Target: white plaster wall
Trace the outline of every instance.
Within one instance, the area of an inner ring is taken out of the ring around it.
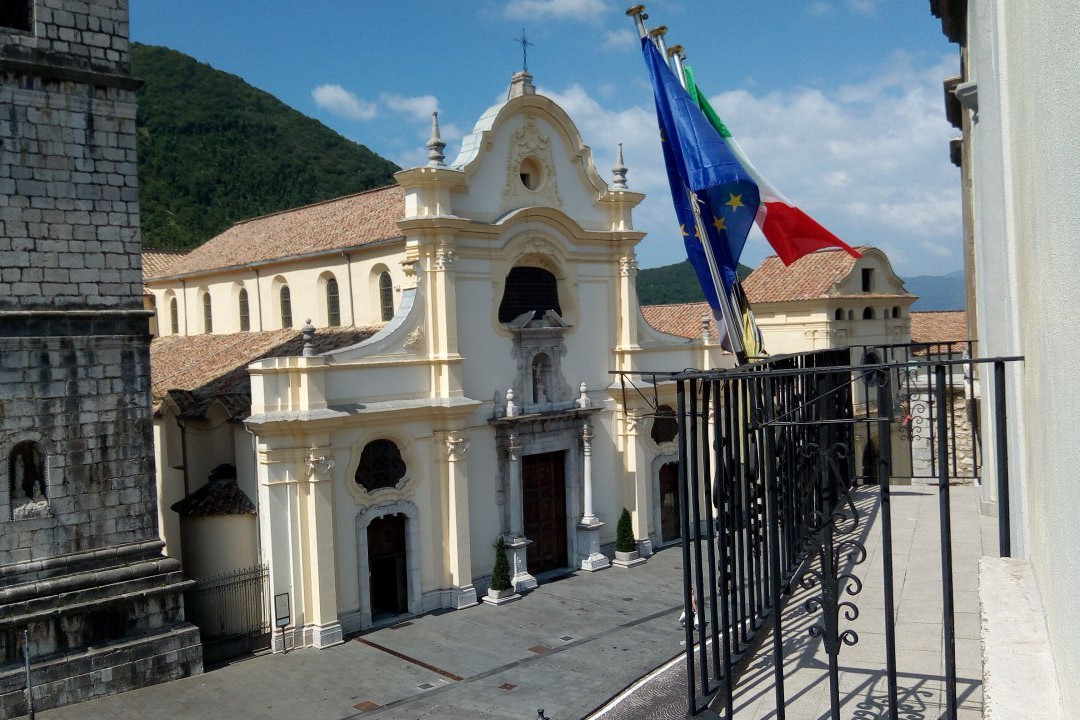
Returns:
[[[258,539],[256,518],[253,514],[241,515],[203,516],[185,516],[180,519],[184,557],[184,575],[192,580],[255,566],[258,561]]]
[[[1074,620],[1075,591],[1080,585],[1080,561],[1075,550],[1080,540],[1076,511],[1080,504],[1080,488],[1074,474],[1080,463],[1080,387],[1072,370],[1080,345],[1075,315],[1080,299],[1074,269],[1080,266],[1080,174],[1076,170],[1075,150],[1080,144],[1080,63],[1080,14],[1072,0],[1045,0],[1036,5],[1005,0],[969,4],[969,76],[978,83],[979,109],[972,131],[979,334],[982,355],[1023,353],[1027,361],[1010,369],[1009,428],[1014,553],[1031,557],[1046,610],[1046,618],[1066,716],[1080,715],[1080,628]],[[983,380],[984,432],[993,427],[992,384]]]

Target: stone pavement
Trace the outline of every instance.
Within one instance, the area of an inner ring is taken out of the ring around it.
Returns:
[[[681,555],[677,547],[656,553],[646,564],[629,570],[611,568],[595,574],[580,572],[544,584],[517,602],[500,607],[481,605],[469,609],[420,616],[394,626],[358,636],[326,650],[307,649],[249,658],[198,676],[37,714],[43,720],[178,720],[182,718],[302,718],[315,720],[349,718],[497,718],[534,720],[540,707],[554,720],[581,719],[640,677],[679,654],[683,635],[676,622],[681,608]]]

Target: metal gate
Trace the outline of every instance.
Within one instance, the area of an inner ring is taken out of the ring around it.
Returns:
[[[268,611],[268,568],[264,564],[197,580],[191,588],[185,592],[185,611],[187,620],[199,627],[204,653],[204,661],[208,663],[217,662],[270,647],[271,629]]]
[[[859,617],[859,596],[872,571],[857,567],[866,562],[868,541],[881,544],[873,582],[883,585],[884,608],[897,608],[893,560],[890,480],[934,479],[937,499],[940,570],[932,585],[940,581],[943,673],[936,666],[919,670],[941,680],[943,717],[956,718],[958,710],[954,609],[950,483],[976,475],[981,459],[972,406],[953,390],[983,372],[995,376],[993,401],[998,419],[1005,416],[1005,363],[1022,358],[967,359],[959,352],[891,346],[823,351],[782,357],[725,371],[623,374],[624,384],[641,376],[651,387],[675,383],[679,428],[680,514],[684,576],[684,605],[688,618],[700,607],[702,623],[686,623],[687,703],[691,715],[711,706],[727,718],[736,717],[735,691],[752,658],[765,659],[753,669],[760,675],[770,671],[776,718],[786,718],[785,646],[790,653],[792,628],[785,628],[782,615],[795,600],[804,618],[797,632],[819,641],[827,659],[817,670],[829,680],[820,716],[840,720],[843,707],[840,684],[840,654],[860,641],[850,622]],[[884,646],[876,662],[886,683],[876,708],[863,705],[848,717],[914,717],[897,682],[896,612],[881,611]],[[1007,447],[1003,420],[995,433],[1000,553],[1009,554]],[[859,438],[876,442],[871,471],[855,457]],[[971,440],[958,437],[956,424],[964,416],[971,422]],[[872,511],[881,536],[873,539],[867,513]]]

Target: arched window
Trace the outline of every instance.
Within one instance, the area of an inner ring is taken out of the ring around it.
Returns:
[[[204,333],[213,333],[212,310],[212,301],[209,292],[205,292],[203,295],[203,311]]]
[[[868,307],[864,308],[862,317],[865,319],[874,319],[874,312],[872,308]]]
[[[848,310],[847,320],[853,320],[854,318],[854,311],[852,310]]]
[[[341,323],[340,306],[338,286],[336,279],[331,277],[326,281],[326,298],[328,326],[339,326]]]
[[[47,501],[44,455],[39,444],[32,441],[24,441],[15,445],[9,456],[8,474],[10,481],[10,504],[14,519],[41,516],[36,507]]]
[[[900,317],[900,310],[899,306],[894,306],[892,310],[892,316],[894,319]]]
[[[834,319],[841,322],[844,318],[844,312],[842,308],[835,309]]]
[[[519,266],[511,269],[506,279],[503,297],[499,309],[499,323],[509,323],[527,311],[535,311],[537,317],[542,317],[547,310],[552,310],[561,315],[562,311],[559,301],[557,279],[550,271],[539,267]]]
[[[384,322],[391,320],[394,314],[394,306],[392,281],[389,272],[383,271],[379,277],[379,295],[381,319]]]
[[[178,301],[174,296],[170,301],[169,305],[171,333],[175,335],[179,333],[178,306]]]
[[[246,289],[241,288],[238,301],[239,305],[240,331],[250,331],[250,319],[248,295]]]
[[[280,311],[282,328],[291,328],[293,324],[292,316],[291,299],[290,291],[288,285],[283,285],[280,290]]]
[[[657,407],[651,430],[651,437],[654,442],[658,444],[666,443],[674,441],[678,434],[678,424],[675,412],[670,406],[665,405],[661,405]]]
[[[397,446],[392,440],[380,439],[368,443],[363,449],[355,475],[355,481],[369,492],[382,488],[393,487],[404,477],[406,470],[404,461]]]

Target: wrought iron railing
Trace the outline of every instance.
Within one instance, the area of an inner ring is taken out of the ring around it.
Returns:
[[[771,636],[777,717],[785,717],[784,632],[781,609],[795,592],[811,594],[804,607],[817,616],[808,633],[820,639],[828,659],[830,717],[840,719],[839,656],[842,648],[857,643],[857,635],[841,623],[858,617],[857,599],[864,583],[854,569],[866,559],[865,540],[870,529],[853,493],[859,485],[874,484],[881,533],[885,608],[895,608],[890,481],[933,477],[938,487],[944,644],[946,717],[956,718],[957,706],[949,483],[977,475],[982,456],[967,393],[979,367],[992,366],[995,377],[993,401],[998,418],[1005,417],[1004,363],[1020,358],[970,359],[971,347],[955,348],[948,349],[901,346],[831,350],[781,357],[729,370],[668,373],[623,373],[622,383],[632,386],[642,377],[653,392],[665,383],[675,383],[679,425],[680,515],[684,576],[684,606],[688,618],[700,607],[703,623],[686,623],[687,705],[693,715],[712,702],[729,718],[734,717],[734,689],[741,673],[767,636]],[[995,433],[1001,554],[1008,554],[1008,475],[1004,425],[999,422]],[[895,613],[884,612],[884,664],[888,683],[888,717],[898,718]],[[860,441],[877,443],[870,467],[856,456]],[[969,418],[971,439],[958,436],[955,427],[960,416]]]
[[[271,630],[268,609],[268,568],[264,564],[197,580],[195,584],[185,592],[185,618],[199,627],[206,662],[215,662],[270,647]]]

